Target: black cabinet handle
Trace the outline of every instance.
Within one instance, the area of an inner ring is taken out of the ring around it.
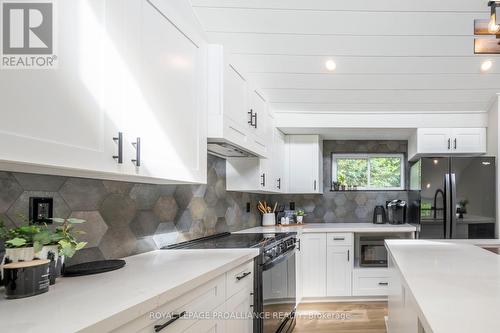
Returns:
[[[456,151],[457,147],[457,140],[455,137],[454,142],[454,148]]]
[[[159,332],[174,322],[182,317],[186,314],[186,311],[184,311],[179,314],[176,314],[172,315],[172,319],[161,325],[156,325],[154,326],[155,332]]]
[[[266,176],[264,172],[261,176],[261,186],[265,187],[266,181]]]
[[[342,241],[346,239],[343,237],[337,237],[339,238],[335,237],[332,239],[335,241]]]
[[[379,282],[378,285],[383,286],[388,286],[388,282]]]
[[[451,148],[451,140],[449,137],[448,142],[448,150],[452,149]]]
[[[257,119],[257,115],[259,114],[255,113],[254,116],[254,127],[256,130],[258,125]]]
[[[314,180],[314,190],[316,190],[317,186],[317,182],[318,181]]]
[[[137,137],[136,142],[132,143],[136,150],[136,158],[131,160],[135,165],[137,167],[141,166],[141,141],[140,137]]]
[[[236,276],[236,279],[239,281],[248,276],[252,273],[250,272],[246,272],[241,275],[239,276]]]
[[[281,178],[278,178],[277,181],[277,188],[280,189],[281,189]]]
[[[254,126],[253,121],[254,117],[253,113],[253,109],[250,109],[250,111],[246,113],[250,114],[249,115],[249,119],[248,123],[250,126]]]
[[[122,132],[118,132],[118,137],[113,137],[113,139],[118,145],[118,155],[114,155],[113,158],[116,159],[118,164],[122,164],[123,162],[123,134]]]
[[[350,250],[347,250],[347,260],[349,263],[350,259]]]

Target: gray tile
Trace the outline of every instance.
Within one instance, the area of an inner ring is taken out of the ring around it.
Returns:
[[[123,228],[110,228],[103,237],[99,246],[99,248],[103,254],[106,259],[113,259],[120,258],[131,255],[136,247],[137,239],[127,226]]]
[[[71,258],[66,259],[66,264],[69,266],[87,262],[101,260],[105,259],[104,256],[98,247],[86,247],[79,251]]]
[[[39,191],[56,192],[59,190],[66,180],[66,177],[57,176],[51,175],[33,174],[25,173],[14,173],[13,175],[24,190],[29,191]]]
[[[207,207],[205,201],[202,199],[204,198],[194,197],[191,201],[188,207],[191,213],[192,219],[195,220],[201,220],[203,217],[205,213]]]
[[[159,249],[158,248],[153,238],[153,236],[148,236],[137,240],[136,246],[134,250],[132,251],[131,255],[138,254],[155,250]]]
[[[226,232],[229,231],[229,228],[227,224],[226,223],[225,218],[218,218],[218,220],[216,224],[215,229],[216,233]]]
[[[133,183],[122,182],[116,181],[109,181],[105,180],[104,182],[103,180],[103,185],[106,189],[108,193],[119,194],[128,195],[134,185]]]
[[[231,206],[233,207],[228,207],[225,216],[225,221],[228,226],[239,224],[241,220],[241,211],[239,207],[237,206]]]
[[[153,210],[160,220],[161,221],[173,221],[177,214],[178,210],[178,206],[174,197],[172,196],[161,196],[155,204]]]
[[[7,212],[8,217],[16,224],[19,225],[25,223],[24,219],[28,219],[29,215],[29,197],[52,197],[54,204],[54,211],[53,213],[54,217],[65,218],[69,217],[71,210],[61,196],[56,192],[25,191],[21,194]],[[19,216],[22,215],[23,217]]]
[[[187,208],[193,197],[193,193],[189,187],[187,186],[178,186],[174,194],[175,199],[180,210]]]
[[[75,229],[79,230],[84,232],[84,234],[78,236],[78,240],[81,241],[88,242],[87,246],[89,248],[98,246],[102,238],[106,232],[108,228],[106,224],[98,211],[76,211],[71,213],[70,217],[80,219],[86,220],[86,222],[81,224],[75,225]]]
[[[226,196],[226,183],[224,178],[219,178],[216,183],[215,186],[215,191],[218,198],[225,198]]]
[[[98,209],[100,204],[106,195],[107,194],[106,189],[102,183],[102,181],[90,179],[76,178],[69,178],[61,188],[59,192],[72,210],[94,210]]]
[[[190,231],[189,231],[192,237],[196,238],[203,237],[205,234],[206,228],[202,221],[198,221],[200,220],[196,221],[193,221],[193,223],[191,225]]]
[[[151,209],[158,199],[160,195],[159,191],[159,187],[157,185],[145,184],[135,184],[130,193],[130,198],[134,200],[138,209]]]
[[[330,222],[328,223],[335,222],[336,217],[334,212],[332,211],[327,211],[324,216],[323,218],[324,222]]]
[[[22,194],[23,190],[22,188],[11,174],[6,172],[0,172],[0,212],[6,212],[16,200]]]
[[[178,231],[185,232],[189,231],[193,220],[192,219],[191,214],[189,210],[185,210],[181,215],[179,219],[175,222],[176,228],[177,226]]]
[[[106,223],[110,227],[128,227],[128,225],[132,220],[135,216],[136,212],[136,205],[134,201],[127,196],[118,194],[111,194],[103,201],[99,210],[100,213]]]
[[[166,185],[162,184],[164,185],[158,185],[158,189],[160,196],[173,196],[177,187],[177,185]]]
[[[138,211],[136,215],[129,225],[131,230],[137,238],[153,235],[157,229],[157,228],[160,223],[159,217],[152,212],[153,211],[147,210]]]
[[[207,228],[214,228],[217,222],[217,216],[214,208],[208,208],[205,210],[205,214],[203,218],[204,223]]]
[[[209,186],[205,194],[204,199],[208,207],[213,207],[216,205],[218,198],[214,187],[213,186]]]

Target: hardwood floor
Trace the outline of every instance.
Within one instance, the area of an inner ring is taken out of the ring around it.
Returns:
[[[293,333],[324,333],[328,332],[343,333],[386,333],[384,317],[387,315],[387,302],[340,302],[338,303],[309,303],[301,304],[298,308],[298,314],[296,326]]]

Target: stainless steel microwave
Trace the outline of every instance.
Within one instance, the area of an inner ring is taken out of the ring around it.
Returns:
[[[387,251],[384,245],[384,238],[366,238],[360,237],[360,266],[365,267],[387,267]]]

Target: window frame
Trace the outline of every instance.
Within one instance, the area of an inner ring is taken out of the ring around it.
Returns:
[[[371,178],[371,164],[370,162],[371,158],[400,158],[401,162],[400,169],[401,180],[400,178],[400,186],[396,187],[357,187],[358,190],[375,191],[405,191],[405,154],[401,153],[359,153],[343,154],[331,153],[331,164],[332,162],[331,171],[332,172],[331,179],[332,183],[337,181],[337,159],[359,159],[368,160],[368,169],[367,176],[368,184],[370,184]]]

